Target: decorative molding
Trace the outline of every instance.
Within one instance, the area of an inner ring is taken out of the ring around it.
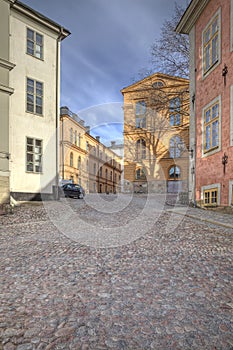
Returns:
[[[6,93],[10,95],[12,95],[14,93],[14,89],[0,84],[0,92]]]
[[[7,69],[10,71],[11,70],[15,67],[15,64],[12,63],[8,61],[1,58],[0,59],[0,67]]]
[[[192,0],[190,4],[184,13],[181,19],[176,28],[176,32],[184,34],[189,34],[192,28],[195,24],[200,15],[210,0]]]

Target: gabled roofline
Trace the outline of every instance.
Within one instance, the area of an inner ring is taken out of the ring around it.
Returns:
[[[19,1],[15,0],[15,1],[10,0],[11,4],[11,8],[17,11],[42,25],[46,26],[46,27],[55,32],[59,35],[59,39],[62,40],[64,39],[71,34],[69,30],[65,29],[64,27],[45,16]]]
[[[182,77],[174,76],[167,74],[158,72],[153,74],[149,76],[148,76],[143,79],[136,82],[120,90],[123,95],[125,92],[129,92],[132,88],[137,88],[135,87],[142,85],[140,84],[147,82],[145,81],[149,81],[153,79],[163,80],[167,79],[176,80],[182,82],[187,82],[190,80]]]
[[[200,15],[206,6],[208,4],[209,0],[192,0],[180,20],[175,30],[178,33],[185,34],[189,34],[193,26],[194,26]]]

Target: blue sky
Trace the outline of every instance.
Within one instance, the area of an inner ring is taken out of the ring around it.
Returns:
[[[72,111],[80,116],[90,126],[92,135],[100,135],[103,142],[122,138],[123,113],[122,108],[123,98],[120,90],[138,80],[138,73],[145,69],[150,68],[150,48],[155,39],[160,37],[160,29],[165,19],[171,18],[176,0],[52,0],[22,0],[22,2],[62,25],[70,31],[71,35],[62,42],[61,55],[61,105],[66,106]],[[190,1],[187,0],[177,0],[176,2],[186,7]]]

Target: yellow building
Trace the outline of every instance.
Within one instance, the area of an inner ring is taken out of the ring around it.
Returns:
[[[124,99],[124,168],[125,190],[137,192],[174,192],[187,191],[188,187],[189,135],[189,80],[159,73],[156,73],[121,90]]]
[[[98,192],[103,193],[111,193],[120,192],[121,186],[121,164],[122,158],[100,142],[100,138],[97,136],[96,138],[90,135],[90,128],[84,125],[84,121],[80,119],[77,115],[73,113],[66,107],[61,107],[60,114],[60,180],[72,180],[73,183],[78,183],[84,188],[87,193],[94,193]]]

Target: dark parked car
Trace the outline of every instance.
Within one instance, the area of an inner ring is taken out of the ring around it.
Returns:
[[[85,194],[85,192],[83,188],[78,184],[73,184],[69,183],[62,186],[62,190],[64,194],[65,197],[80,198],[84,198]]]

